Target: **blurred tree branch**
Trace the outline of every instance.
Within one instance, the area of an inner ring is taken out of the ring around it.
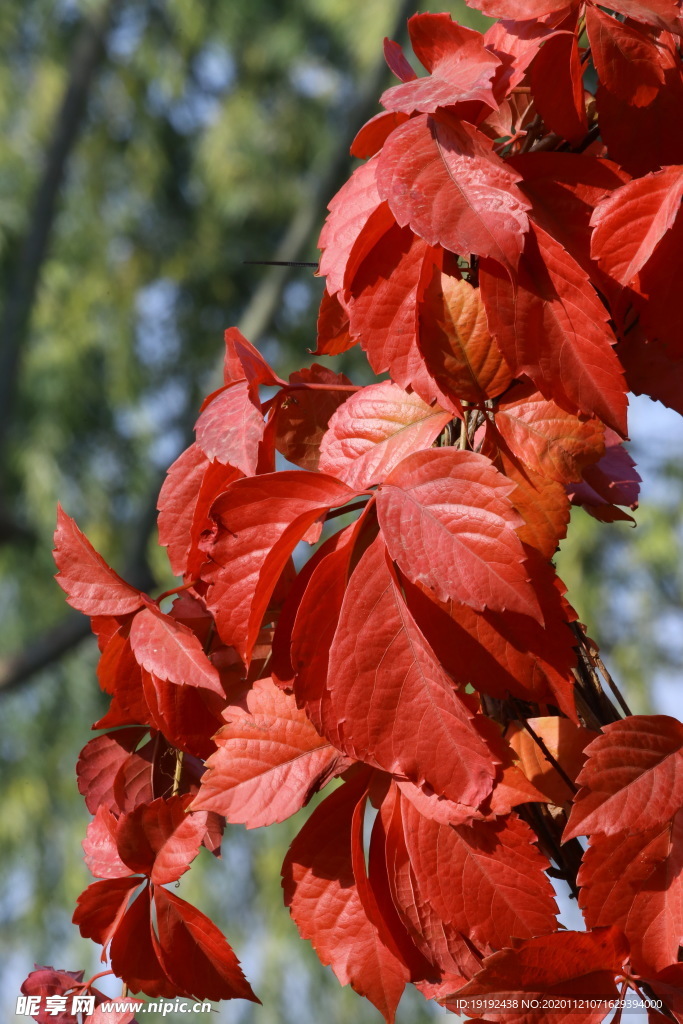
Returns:
[[[268,258],[295,262],[305,254],[325,214],[327,203],[343,182],[348,172],[350,146],[358,130],[375,112],[377,97],[387,73],[383,55],[372,67],[356,97],[340,130],[338,143],[324,167],[313,167],[305,191],[306,198],[291,220],[275,253],[267,253]],[[57,626],[35,639],[26,650],[0,662],[0,692],[8,692],[60,658],[90,635],[88,620],[79,613],[68,613]],[[266,333],[281,303],[283,291],[293,271],[288,267],[268,267],[236,326],[255,345]],[[155,584],[146,557],[148,542],[156,523],[156,500],[165,475],[160,475],[153,482],[133,534],[133,545],[128,557],[125,579],[142,589],[152,589]],[[406,20],[414,10],[414,0],[402,0],[388,33],[392,38],[404,36]],[[193,441],[193,426],[197,410],[188,409],[184,418],[185,447]]]
[[[98,12],[84,22],[74,46],[68,82],[45,157],[44,169],[37,188],[23,239],[19,244],[13,271],[8,284],[0,326],[0,465],[3,460],[6,440],[13,421],[14,405],[22,351],[30,321],[42,268],[49,246],[50,238],[58,210],[58,202],[69,159],[84,123],[91,86],[105,53],[106,36],[118,0],[105,0]]]

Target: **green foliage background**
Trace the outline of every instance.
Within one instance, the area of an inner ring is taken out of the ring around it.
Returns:
[[[95,973],[95,950],[69,922],[76,896],[90,882],[79,848],[88,817],[75,785],[74,762],[104,704],[95,679],[96,650],[90,639],[56,652],[43,670],[19,679],[15,656],[44,649],[75,626],[52,576],[51,540],[58,498],[112,565],[164,589],[172,584],[163,552],[154,545],[153,506],[166,467],[184,446],[202,394],[211,389],[222,354],[222,330],[239,322],[260,286],[268,280],[278,301],[258,344],[282,375],[309,362],[322,283],[305,270],[285,274],[242,265],[245,259],[273,258],[292,223],[308,208],[313,230],[295,258],[312,259],[325,208],[316,208],[315,185],[338,163],[334,192],[352,166],[340,149],[340,133],[359,93],[377,71],[383,35],[394,32],[397,5],[388,0],[301,0],[285,6],[279,1],[110,0],[111,21],[91,86],[79,137],[71,150],[28,324],[19,339],[17,373],[10,369],[8,338],[1,339],[0,362],[14,398],[0,414],[0,672],[2,793],[0,799],[0,1005],[12,1016],[19,984],[35,962]],[[653,499],[639,515],[639,530],[600,526],[581,513],[560,556],[560,570],[580,611],[640,710],[649,709],[652,678],[680,678],[680,535],[681,474],[668,423],[641,407]],[[334,979],[297,935],[281,903],[278,866],[303,814],[271,830],[228,830],[221,863],[207,856],[182,880],[182,894],[211,914],[229,936],[264,1006],[223,1006],[215,1020],[273,1022],[377,1020],[377,1013]],[[14,294],[23,241],[31,229],[35,197],[83,26],[102,14],[102,0],[5,0],[0,9],[0,296],[6,305]],[[418,1023],[442,1014],[415,995],[402,1005],[398,1021]],[[449,7],[455,18],[478,29],[486,20],[459,2]],[[355,352],[343,368],[362,382],[365,366]]]

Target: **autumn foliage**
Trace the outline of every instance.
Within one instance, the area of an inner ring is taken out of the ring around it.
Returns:
[[[364,160],[331,202],[319,242],[325,280],[315,356],[335,356],[360,343],[378,380],[363,388],[318,362],[282,380],[237,329],[227,330],[223,387],[206,399],[196,424],[196,441],[170,468],[159,498],[159,539],[181,584],[170,596],[149,597],[118,578],[61,509],[55,539],[58,580],[72,606],[90,616],[101,650],[98,680],[112,702],[77,762],[78,784],[93,817],[83,845],[95,881],[81,894],[73,920],[132,994],[256,999],[226,938],[201,912],[165,887],[186,872],[202,846],[218,854],[224,825],[258,827],[283,821],[328,787],[284,857],[284,904],[320,959],[391,1021],[407,983],[453,1010],[489,1021],[601,1021],[611,999],[630,994],[663,1001],[661,1013],[683,1021],[683,725],[668,716],[630,715],[577,617],[552,562],[575,503],[603,522],[632,521],[640,480],[626,449],[628,391],[648,394],[683,413],[683,210],[683,26],[675,0],[614,0],[608,9],[576,0],[470,0],[471,6],[500,19],[483,35],[454,23],[448,13],[414,15],[408,22],[413,53],[426,73],[419,76],[396,42],[384,41],[387,63],[399,81],[380,97],[384,109],[358,132],[351,153]],[[585,933],[559,927],[552,878],[564,880],[585,915]],[[551,1013],[541,1001],[562,996],[588,1002]],[[278,452],[294,468],[275,469]]]

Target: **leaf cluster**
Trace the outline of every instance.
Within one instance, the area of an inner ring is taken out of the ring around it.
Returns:
[[[159,498],[159,540],[181,585],[155,599],[119,578],[60,508],[55,543],[58,581],[72,606],[89,616],[101,650],[98,678],[111,703],[78,761],[79,786],[93,817],[83,848],[95,881],[80,896],[74,922],[100,945],[126,987],[149,995],[256,999],[227,941],[206,916],[165,889],[188,869],[202,845],[217,853],[224,824],[264,827],[289,817],[337,778],[290,846],[282,868],[285,905],[318,957],[391,1020],[407,983],[456,1012],[505,1024],[552,1019],[599,1021],[627,994],[654,999],[662,1015],[681,1020],[683,725],[668,716],[630,714],[565,594],[553,563],[574,503],[603,522],[632,521],[640,481],[627,450],[627,390],[647,393],[680,410],[680,305],[675,294],[683,188],[675,110],[681,89],[680,20],[674,0],[620,0],[610,8],[555,0],[478,0],[477,8],[500,19],[482,36],[437,13],[416,15],[408,21],[412,48],[427,74],[419,78],[397,43],[385,42],[387,63],[400,81],[381,96],[384,110],[361,129],[351,151],[365,160],[333,199],[320,239],[326,290],[320,308],[316,356],[337,355],[360,343],[379,381],[361,388],[318,362],[283,379],[236,328],[227,330],[223,385],[202,405],[192,445],[171,465]],[[589,930],[575,933],[559,927],[551,877],[564,879],[578,899]],[[314,549],[297,573],[300,544]],[[601,676],[613,687],[618,709],[602,688]],[[277,469],[277,452],[297,469]],[[589,66],[600,85],[587,91]]]

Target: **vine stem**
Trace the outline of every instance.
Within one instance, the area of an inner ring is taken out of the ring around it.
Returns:
[[[80,989],[90,989],[93,983],[99,979],[106,976],[111,976],[115,973],[110,969],[98,973],[91,977],[87,982],[82,982],[73,987]]]
[[[157,605],[166,598],[192,588],[200,581],[195,579],[187,583],[168,590],[164,592],[156,598],[154,603]]]
[[[468,414],[467,410],[463,405],[463,419],[461,424],[459,442],[459,448],[464,451],[468,449]]]
[[[172,792],[172,796],[178,796],[180,788],[184,755],[183,751],[177,749],[176,754],[176,761],[174,773]]]
[[[591,652],[591,656],[603,677],[609,686],[624,712],[627,716],[631,716],[633,713],[614,680],[597,652]]]

